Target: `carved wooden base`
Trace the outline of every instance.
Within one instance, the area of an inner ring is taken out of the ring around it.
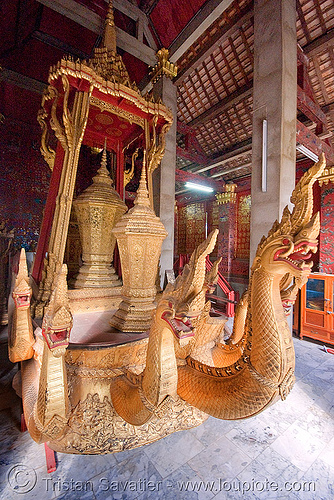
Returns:
[[[110,395],[110,380],[127,370],[138,374],[144,369],[148,342],[146,337],[129,343],[111,346],[71,347],[66,350],[65,361],[70,406],[66,425],[62,427],[60,436],[52,422],[47,423],[42,432],[36,427],[36,413],[34,409],[37,399],[39,382],[38,355],[41,362],[41,338],[37,344],[36,358],[24,362],[22,366],[22,391],[24,411],[29,433],[35,441],[40,442],[47,440],[50,448],[60,452],[78,454],[106,454],[134,448],[153,442],[179,430],[183,430],[198,426],[208,418],[206,414],[192,407],[177,396],[173,399],[169,397],[154,413],[150,421],[141,426],[134,426],[124,421],[115,411],[112,405]]]
[[[80,268],[79,273],[75,279],[73,286],[77,289],[84,288],[104,288],[119,287],[122,285],[121,281],[115,271],[114,267],[106,264],[92,264],[84,263],[82,267]]]
[[[81,400],[73,410],[64,435],[61,439],[48,442],[49,447],[57,452],[76,454],[102,454],[118,452],[139,447],[156,441],[174,432],[195,427],[207,420],[208,415],[192,407],[178,397],[174,401],[170,398],[149,422],[141,426],[136,427],[125,422],[115,411],[110,400],[107,396],[102,397],[97,393],[89,393],[85,400]]]
[[[73,314],[80,313],[98,311],[107,311],[118,307],[121,300],[121,287],[114,287],[110,288],[103,288],[99,289],[95,288],[85,288],[69,290],[68,295],[70,302],[70,307]]]
[[[149,300],[145,303],[143,299],[125,298],[123,297],[118,309],[110,321],[110,325],[123,332],[146,332],[150,327],[152,319],[152,314],[156,307],[156,305],[152,300]]]

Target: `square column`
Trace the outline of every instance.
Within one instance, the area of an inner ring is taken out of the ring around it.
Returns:
[[[252,198],[251,219],[250,256],[252,262],[259,242],[263,234],[266,234],[276,219],[280,219],[283,209],[289,202],[291,193],[295,186],[296,134],[297,78],[296,0],[255,0],[254,9],[254,76],[253,99],[253,129],[251,194]],[[262,177],[263,120],[267,120],[267,152],[263,154],[267,157],[266,175],[267,181],[263,189]]]
[[[162,244],[160,267],[161,284],[163,284],[165,271],[173,268],[174,236],[175,186],[176,150],[177,109],[177,88],[168,77],[162,76],[154,86],[153,92],[155,97],[160,97],[165,106],[169,108],[172,112],[174,120],[170,128],[165,137],[166,141],[165,152],[160,165],[155,171],[153,175],[154,187],[154,207],[156,212],[168,233],[167,237]]]

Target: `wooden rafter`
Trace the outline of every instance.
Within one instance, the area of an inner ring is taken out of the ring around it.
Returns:
[[[190,73],[213,52],[215,48],[222,44],[241,26],[253,17],[253,9],[252,5],[248,5],[240,12],[240,16],[237,20],[233,19],[222,28],[216,30],[212,37],[208,37],[207,41],[203,43],[201,48],[186,66],[182,68],[178,75],[174,81],[178,86],[184,79]]]
[[[318,124],[321,124],[327,128],[327,119],[325,113],[321,109],[319,105],[314,101],[297,85],[297,108],[301,111],[312,121]]]
[[[315,7],[318,17],[321,28],[324,34],[326,31],[326,26],[319,2],[319,0],[314,0],[314,3]]]
[[[253,82],[251,81],[231,94],[231,95],[221,100],[209,109],[205,111],[192,120],[189,124],[191,126],[197,126],[210,120],[216,116],[224,112],[228,109],[244,99],[252,95]]]
[[[229,7],[233,0],[226,0],[223,2],[220,0],[210,0],[210,2],[206,2],[202,7],[185,27],[172,43],[169,48],[171,59],[175,62],[180,59],[183,55],[192,45],[210,26],[213,23],[223,15]]]
[[[334,28],[332,28],[322,35],[318,37],[310,42],[305,46],[303,48],[304,53],[310,56],[314,56],[324,51],[326,48],[334,45]]]
[[[300,0],[297,0],[296,2],[296,6],[298,15],[302,28],[304,35],[308,43],[312,42],[311,41],[311,37],[308,28],[305,18],[300,2]]]

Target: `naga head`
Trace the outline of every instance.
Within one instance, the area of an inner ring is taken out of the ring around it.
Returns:
[[[55,357],[59,357],[64,354],[69,344],[69,338],[71,329],[73,325],[73,318],[69,308],[69,303],[67,295],[67,281],[66,283],[67,267],[65,263],[63,265],[57,279],[55,287],[52,293],[51,298],[43,319],[42,328],[42,333],[50,350]]]
[[[193,331],[193,326],[191,320],[193,317],[197,317],[197,312],[191,313],[186,303],[183,307],[179,307],[173,300],[161,299],[158,304],[156,311],[156,314],[160,315],[161,320],[166,323],[177,339],[182,346],[188,343],[190,339],[194,336]]]
[[[310,272],[313,265],[312,256],[317,250],[318,243],[317,239],[320,229],[320,223],[319,212],[312,217],[313,205],[312,187],[317,178],[320,176],[325,167],[325,156],[322,154],[318,162],[313,165],[303,176],[298,183],[291,196],[291,202],[295,205],[291,214],[287,206],[284,209],[281,222],[276,221],[268,234],[267,238],[263,237],[258,247],[255,259],[252,267],[252,271],[257,270],[260,266],[267,271],[281,278],[285,277],[283,281],[288,282],[286,275],[289,274],[290,280],[294,278],[303,283]]]
[[[26,256],[24,248],[22,248],[20,253],[19,268],[15,283],[15,286],[12,293],[16,309],[27,309],[30,307],[30,303],[32,294],[32,290],[29,284],[29,280],[26,260]]]
[[[189,262],[184,268],[182,274],[177,278],[173,284],[168,284],[162,295],[157,307],[155,314],[165,322],[173,333],[180,344],[185,345],[194,335],[192,321],[202,313],[205,305],[205,293],[214,285],[218,264],[213,267],[213,271],[206,273],[206,256],[213,251],[219,230],[215,230],[211,232],[206,240],[194,250]]]

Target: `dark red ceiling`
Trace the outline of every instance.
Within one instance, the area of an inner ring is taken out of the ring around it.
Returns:
[[[149,15],[155,30],[163,46],[168,47],[192,18],[208,0],[136,0],[139,8]],[[86,6],[98,14],[103,17],[106,11],[106,4],[105,0],[75,0]],[[119,26],[124,29],[126,26]]]
[[[156,31],[164,47],[169,47],[170,45],[192,18],[199,10],[205,2],[205,0],[160,0],[156,5],[150,15],[152,21]]]

